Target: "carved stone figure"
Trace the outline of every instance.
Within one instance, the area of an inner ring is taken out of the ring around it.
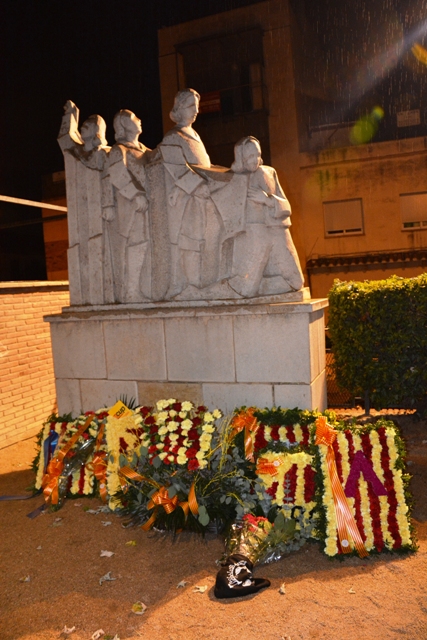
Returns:
[[[191,89],[185,89],[176,95],[170,117],[176,123],[174,128],[167,132],[159,148],[165,168],[166,205],[168,210],[168,225],[171,248],[171,261],[170,282],[166,297],[172,298],[178,295],[188,286],[202,289],[217,281],[219,276],[219,256],[221,236],[223,229],[221,218],[210,196],[207,179],[195,170],[194,166],[211,167],[211,162],[202,141],[192,125],[197,116],[200,97],[198,93]]]
[[[231,277],[228,282],[231,287],[243,297],[284,293],[301,289],[304,281],[297,253],[289,231],[291,207],[279,183],[276,172],[273,168],[262,164],[260,142],[252,136],[241,139],[235,146],[235,160],[231,168],[235,174],[247,176],[247,189],[243,228],[236,236],[234,241]]]
[[[109,150],[105,136],[106,128],[105,121],[98,115],[91,116],[83,123],[80,134],[78,130],[79,110],[73,102],[66,101],[58,141],[64,155],[67,196],[69,238],[68,261],[71,304],[102,304],[104,300],[103,254],[104,250],[102,208],[102,177]]]
[[[116,144],[111,148],[103,180],[103,217],[106,222],[106,236],[104,262],[106,272],[111,271],[113,286],[107,302],[135,302],[151,299],[151,272],[149,239],[148,202],[146,196],[145,184],[146,180],[145,171],[148,150],[138,139],[142,131],[141,122],[131,111],[121,110],[115,116],[114,125]]]
[[[142,131],[141,122],[130,110],[120,110],[114,118],[115,144],[111,149],[105,140],[105,121],[99,116],[91,116],[78,132],[78,109],[71,101],[67,102],[59,136],[59,143],[64,152],[66,172],[69,232],[69,271],[71,304],[75,305],[174,300],[179,301],[252,298],[298,291],[303,287],[303,278],[297,254],[289,231],[291,209],[273,168],[262,165],[260,142],[254,137],[243,138],[235,145],[235,161],[230,169],[213,165],[199,136],[192,126],[197,116],[200,97],[196,91],[187,89],[177,93],[170,116],[176,124],[165,136],[155,151],[148,150],[138,139]]]

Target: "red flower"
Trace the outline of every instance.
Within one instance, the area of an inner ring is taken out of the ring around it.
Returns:
[[[140,408],[140,412],[143,417],[145,417],[149,415],[152,409],[152,407],[149,407],[143,406],[141,407]]]
[[[256,434],[255,438],[254,447],[255,451],[257,451],[266,447],[267,447],[268,443],[265,438],[264,435],[264,425],[261,425],[257,431]]]
[[[182,408],[182,404],[179,402],[172,404],[172,409],[178,412],[180,412]]]
[[[157,452],[157,447],[155,445],[151,445],[150,447],[149,445],[148,452],[151,454]]]
[[[191,471],[195,470],[199,467],[199,463],[197,459],[196,458],[192,458],[194,459],[189,460],[187,467],[189,471]]]
[[[195,417],[192,421],[194,427],[200,426],[202,423],[202,422],[201,418],[197,417]]]
[[[197,449],[194,447],[190,447],[186,452],[186,454],[185,454],[188,459],[193,458],[195,457],[197,453]]]
[[[167,465],[170,465],[171,463],[171,462],[168,458],[168,456],[167,456],[163,459],[163,463]]]
[[[87,432],[84,432],[82,435],[82,437],[86,440],[88,440],[90,436],[89,435]]]
[[[195,428],[191,428],[193,429],[190,429],[187,436],[189,440],[197,440],[199,439],[199,435],[197,430]]]
[[[203,405],[201,405],[197,407],[197,411],[203,413],[207,411],[207,407]]]
[[[145,424],[149,426],[155,424],[155,418],[152,416],[148,416],[145,420]]]
[[[280,426],[276,425],[271,428],[271,433],[270,433],[272,440],[277,441],[279,440],[279,427]]]

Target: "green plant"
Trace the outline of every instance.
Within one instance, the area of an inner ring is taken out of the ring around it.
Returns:
[[[378,409],[396,406],[415,406],[426,401],[427,381],[427,333],[425,329],[427,322],[427,273],[415,278],[402,278],[394,276],[386,280],[357,282],[342,282],[336,280],[329,294],[329,332],[332,342],[335,361],[335,371],[338,384],[354,394],[368,397],[373,406]]]

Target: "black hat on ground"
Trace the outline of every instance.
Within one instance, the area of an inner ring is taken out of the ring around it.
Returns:
[[[224,598],[242,597],[251,594],[255,593],[264,588],[270,586],[270,581],[266,579],[253,577],[253,563],[246,557],[240,554],[233,554],[226,559],[217,575],[214,591],[215,597],[219,599]]]

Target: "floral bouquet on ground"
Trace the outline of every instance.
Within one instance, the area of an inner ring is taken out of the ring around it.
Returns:
[[[279,510],[273,523],[266,517],[255,516],[251,514],[245,514],[240,522],[232,525],[226,541],[225,559],[221,563],[222,567],[217,574],[214,593],[217,598],[226,598],[239,597],[254,593],[270,585],[270,581],[260,578],[254,578],[252,572],[255,564],[267,563],[281,558],[284,554],[294,548],[298,548],[306,540],[300,537],[296,529],[296,521],[291,517],[286,517],[284,510]]]

